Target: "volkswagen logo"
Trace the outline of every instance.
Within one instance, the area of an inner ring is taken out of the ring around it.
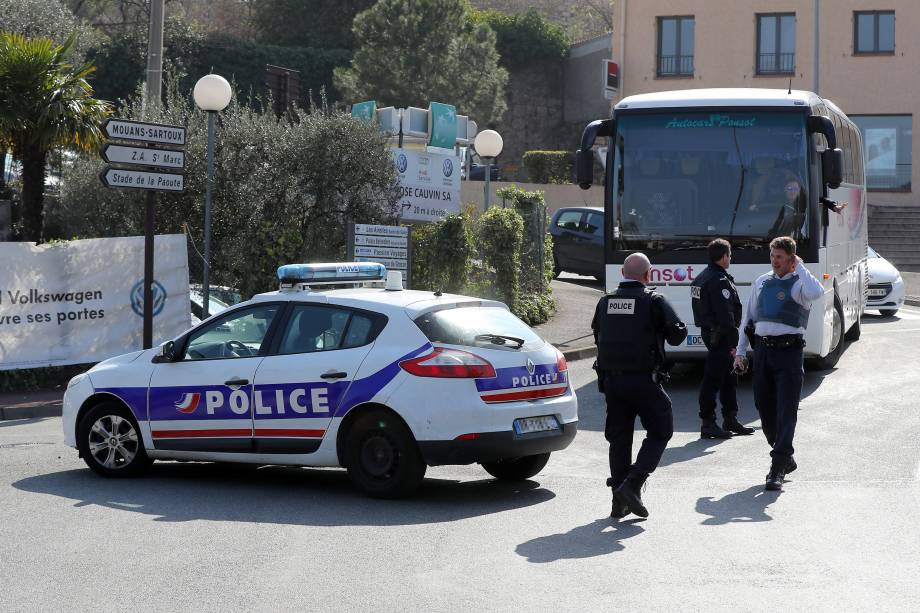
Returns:
[[[451,177],[453,170],[453,164],[451,159],[445,159],[442,166],[443,173],[445,177]]]
[[[142,279],[134,285],[130,292],[130,303],[133,311],[139,316],[143,317],[144,311],[144,283]],[[152,315],[157,316],[162,310],[165,304],[167,294],[165,289],[160,282],[154,280],[151,288],[153,300],[152,309]]]
[[[401,153],[397,156],[396,165],[398,172],[403,173],[407,170],[408,164],[408,160],[406,154]]]
[[[533,375],[535,371],[535,366],[534,362],[530,359],[528,358],[526,362],[526,366],[527,370],[530,375]]]

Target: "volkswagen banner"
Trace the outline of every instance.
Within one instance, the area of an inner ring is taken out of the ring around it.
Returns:
[[[143,318],[144,236],[82,240],[40,245],[24,242],[0,243],[0,313],[0,370],[19,369],[96,362],[143,347]],[[162,235],[155,238],[153,298],[153,340],[155,345],[179,335],[190,326],[189,281],[185,235]]]
[[[401,191],[401,221],[437,221],[451,214],[460,213],[460,160],[457,156],[400,148],[392,148],[394,162],[398,172]]]

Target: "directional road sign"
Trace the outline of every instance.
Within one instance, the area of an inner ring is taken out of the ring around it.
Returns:
[[[104,124],[104,129],[107,136],[113,139],[139,141],[175,145],[185,145],[186,139],[186,128],[179,126],[141,122],[112,118],[108,118]]]
[[[140,171],[108,167],[100,174],[101,181],[108,187],[113,187],[171,192],[182,192],[184,188],[184,175],[180,174]]]
[[[128,146],[109,143],[103,148],[102,156],[105,161],[111,163],[181,169],[185,167],[185,153],[181,150]]]

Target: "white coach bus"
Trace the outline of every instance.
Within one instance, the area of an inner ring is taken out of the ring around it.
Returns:
[[[593,174],[593,147],[598,137],[606,137],[607,152],[605,183],[605,256],[607,293],[613,291],[621,280],[621,265],[626,255],[639,250],[647,255],[653,264],[652,283],[673,304],[689,327],[685,346],[667,349],[676,360],[703,356],[704,348],[699,329],[692,326],[689,284],[708,264],[706,245],[715,238],[726,238],[732,245],[731,269],[746,309],[753,280],[769,270],[769,243],[775,236],[790,235],[797,241],[799,255],[813,274],[825,284],[824,299],[813,304],[806,333],[805,355],[819,368],[831,368],[843,353],[844,339],[857,340],[867,291],[867,214],[863,150],[859,130],[835,104],[807,91],[758,89],[704,89],[652,93],[627,97],[616,105],[611,119],[594,121],[585,128],[576,158],[577,181],[584,190],[591,186]],[[838,212],[831,211],[832,202],[847,205]]]

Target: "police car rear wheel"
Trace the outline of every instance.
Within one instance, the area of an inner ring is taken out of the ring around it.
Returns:
[[[491,475],[499,480],[512,481],[522,481],[534,476],[540,472],[546,465],[550,457],[550,453],[544,453],[535,455],[516,458],[494,462],[486,462],[482,463],[483,468]]]
[[[93,471],[102,476],[116,478],[137,476],[149,467],[152,462],[146,454],[138,426],[130,412],[123,406],[114,402],[105,402],[91,409],[81,420],[78,436],[78,445],[82,458]]]
[[[407,495],[416,489],[424,477],[426,467],[411,432],[396,416],[383,411],[373,411],[358,418],[345,439],[346,449],[345,463],[349,476],[358,488],[372,497],[393,498]]]

